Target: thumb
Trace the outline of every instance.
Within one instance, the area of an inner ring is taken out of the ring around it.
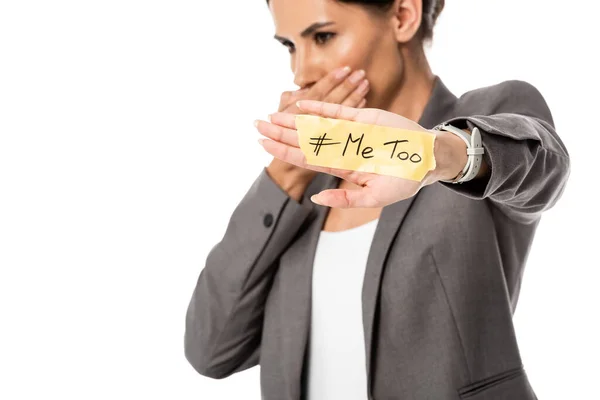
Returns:
[[[378,205],[376,200],[368,196],[365,189],[328,189],[310,197],[312,201],[317,204],[334,208],[350,208],[377,207]]]

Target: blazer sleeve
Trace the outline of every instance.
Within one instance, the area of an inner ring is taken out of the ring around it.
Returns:
[[[490,110],[484,113],[452,118],[446,122],[458,127],[472,129],[477,126],[481,133],[483,146],[485,150],[484,158],[491,171],[484,177],[460,184],[440,182],[449,189],[474,199],[487,199],[511,219],[526,224],[534,222],[540,217],[542,212],[552,207],[562,195],[570,173],[570,163],[568,151],[556,132],[550,110],[540,92],[531,84],[521,81],[507,81],[497,85],[479,89],[465,93],[459,100],[459,104],[473,105],[480,110]]]
[[[279,256],[290,243],[312,209],[308,201],[298,202],[292,198],[272,180],[265,167],[233,212],[222,240],[211,249],[196,284],[186,314],[184,341],[185,356],[197,372],[204,376],[216,379],[222,379],[232,374],[258,365],[265,303],[275,274],[279,264]]]

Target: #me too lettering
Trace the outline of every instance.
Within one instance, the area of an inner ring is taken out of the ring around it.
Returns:
[[[364,132],[360,137],[354,138],[350,132],[344,143],[340,142],[333,142],[331,138],[327,138],[326,132],[316,137],[311,137],[309,144],[314,147],[314,154],[318,156],[322,146],[339,146],[339,153],[342,157],[354,151],[356,155],[366,159],[373,158],[373,147],[363,145]],[[382,145],[389,149],[389,159],[396,158],[400,160],[415,163],[421,163],[422,157],[416,153],[410,153],[403,150],[403,144],[409,143],[409,140],[392,140],[381,143]]]

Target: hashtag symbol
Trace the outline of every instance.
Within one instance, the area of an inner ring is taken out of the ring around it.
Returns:
[[[325,138],[327,133],[322,134],[324,135],[317,137],[319,138],[310,138],[310,140],[316,140],[316,144],[315,142],[311,142],[308,144],[315,146],[314,152],[318,157],[320,149],[324,145],[331,145],[340,144],[340,142],[334,142],[324,143],[325,139],[329,141],[333,139],[329,138]]]

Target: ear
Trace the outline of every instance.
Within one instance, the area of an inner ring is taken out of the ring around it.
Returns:
[[[422,18],[422,0],[396,0],[394,3],[392,13],[392,20],[394,32],[397,41],[401,43],[409,43],[418,33]]]

